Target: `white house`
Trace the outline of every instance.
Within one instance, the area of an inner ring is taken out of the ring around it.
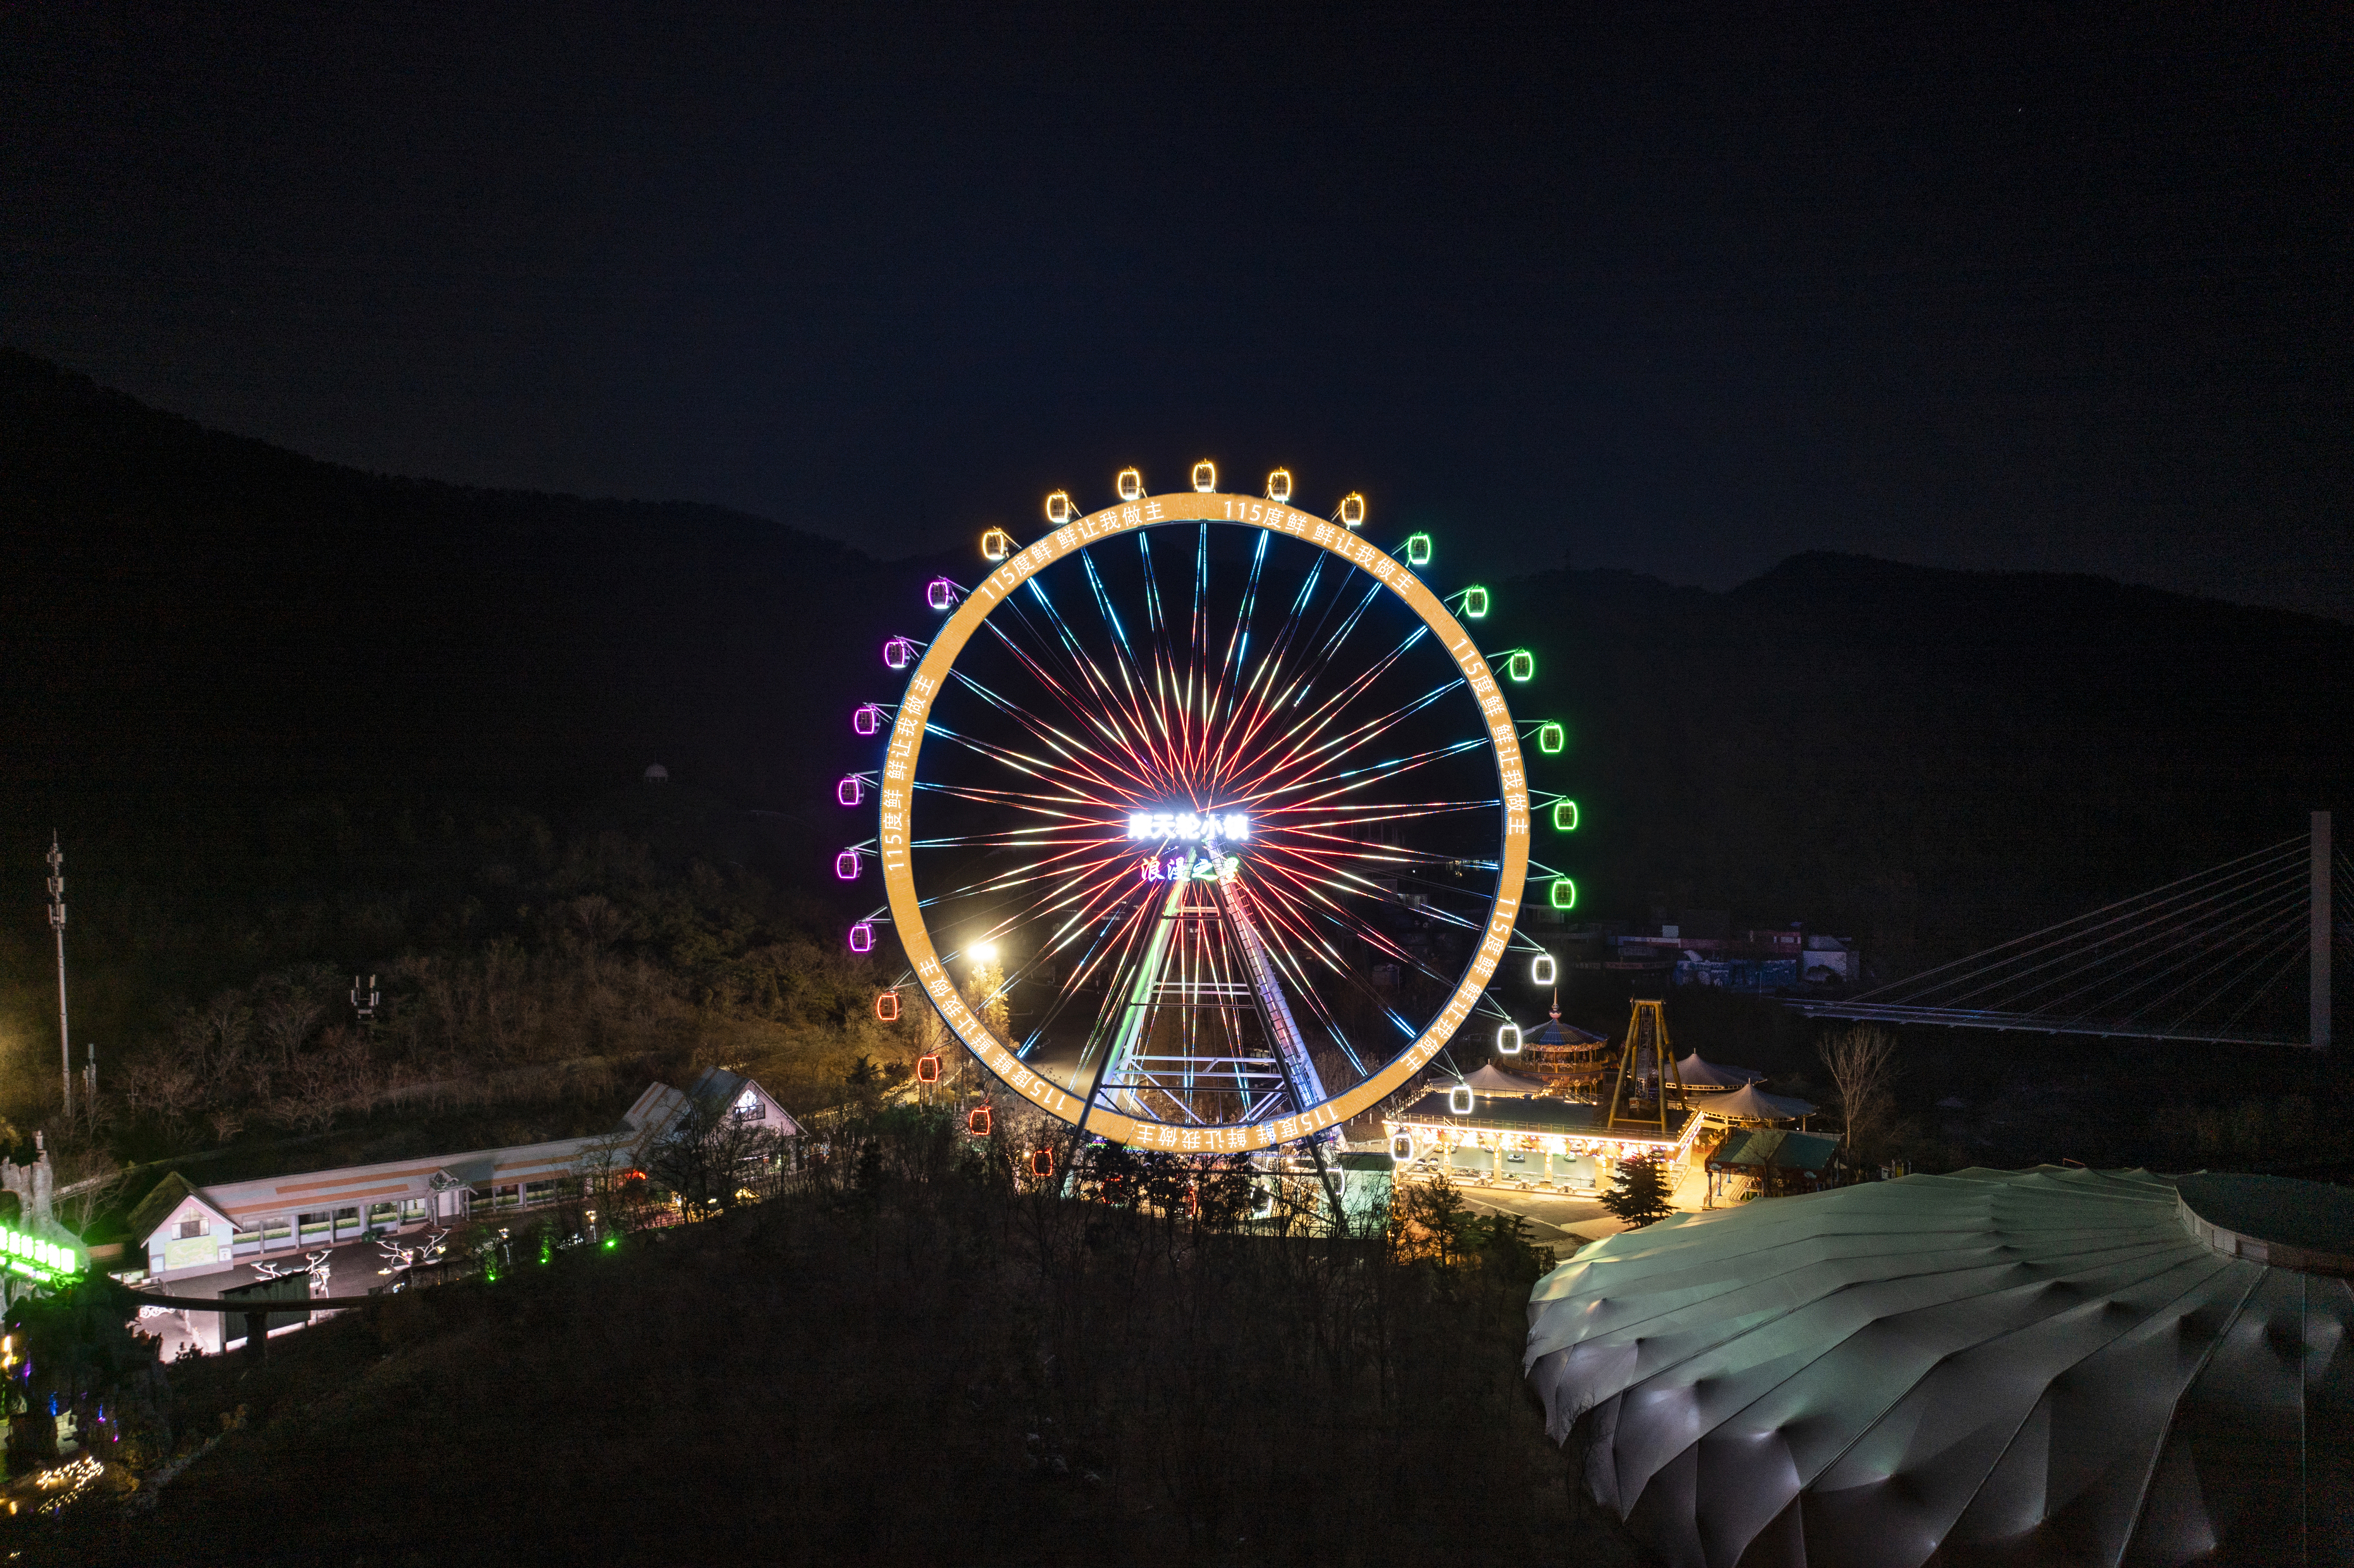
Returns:
[[[686,1092],[659,1083],[648,1086],[612,1133],[196,1187],[174,1172],[132,1213],[127,1265],[143,1255],[149,1286],[232,1271],[279,1254],[294,1260],[310,1251],[378,1234],[573,1201],[596,1189],[601,1178],[642,1166],[652,1147],[696,1104],[797,1137],[801,1130],[789,1113],[751,1079],[724,1069],[707,1067]]]

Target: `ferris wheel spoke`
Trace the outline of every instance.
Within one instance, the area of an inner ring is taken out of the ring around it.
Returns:
[[[1091,760],[1092,768],[1072,769],[1096,781],[1104,782],[1112,765],[1087,741],[1050,723],[1034,709],[1003,694],[962,672],[951,672],[954,678],[991,705],[1009,716],[1047,747],[1066,757],[1084,756]],[[1064,705],[1081,715],[1082,723],[1092,723],[1062,688],[1040,669],[1039,679]],[[1129,752],[1133,762],[1142,760],[1124,740],[1119,743]]]
[[[1247,796],[1252,802],[1278,801],[1295,790],[1332,784],[1322,793],[1287,802],[1284,809],[1295,811],[1320,809],[1332,800],[1486,746],[1484,739],[1466,741],[1312,779],[1301,779]],[[1493,806],[1501,802],[1491,799],[1482,803]]]
[[[1418,631],[1382,656],[1361,678],[1299,715],[1282,734],[1262,741],[1259,734],[1272,715],[1264,714],[1246,736],[1245,746],[1256,746],[1263,758],[1259,770],[1262,775],[1271,767],[1289,766],[1301,756],[1318,750],[1310,744],[1341,718],[1350,702],[1406,654],[1421,639]],[[1421,697],[1400,705],[1389,713],[1360,724],[1348,733],[1370,739],[1439,700],[1463,683],[1460,676],[1452,674]]]
[[[1388,940],[1384,934],[1332,910],[1312,910],[1302,906],[1287,894],[1277,893],[1273,901],[1284,908],[1282,922],[1293,934],[1297,942],[1318,955],[1330,968],[1341,983],[1361,995],[1407,1040],[1418,1033],[1414,1025],[1380,996],[1318,926],[1332,926],[1347,936],[1365,941],[1437,982],[1447,984],[1447,979]],[[1361,1064],[1361,1059],[1335,1019],[1328,1026],[1350,1061]],[[1329,1016],[1320,1000],[1314,1006]],[[1311,995],[1315,991],[1300,981]]]
[[[1086,553],[1080,557],[1095,600],[1116,652],[1125,708],[1141,743],[1147,744],[1156,726],[1149,712],[1151,682],[1130,641],[1126,625],[1114,607],[1092,553]]]
[[[1032,599],[1054,627],[1073,679],[1103,699],[1097,703],[1083,702],[1046,668],[1046,661],[1021,646],[1003,628],[992,627],[1002,644],[1028,668],[1040,684],[1081,726],[1092,729],[1120,752],[1129,764],[1147,772],[1156,769],[1159,760],[1139,747],[1146,733],[1140,722],[1132,735],[1123,721],[1121,694],[1066,624],[1041,580],[1034,577],[1027,585]],[[1008,609],[1024,630],[1036,636],[1036,630],[1018,600],[1008,600]],[[1140,720],[1141,715],[1129,715],[1130,720]]]
[[[1062,821],[1099,821],[1102,806],[1100,797],[1079,793],[1048,794],[1034,790],[998,789],[918,780],[913,787],[918,792]],[[1087,808],[1090,814],[1083,818],[1059,809],[1066,805]]]
[[[1279,699],[1280,706],[1295,707],[1314,698],[1316,683],[1332,668],[1338,657],[1384,589],[1379,580],[1368,578],[1368,587],[1322,643],[1317,647]],[[1425,630],[1418,628],[1409,633],[1402,647],[1409,647],[1420,641]]]
[[[1288,747],[1282,756],[1269,758],[1243,787],[1247,791],[1271,788],[1285,776],[1329,765],[1363,749],[1419,713],[1424,712],[1463,683],[1458,678],[1435,688],[1382,715],[1361,722],[1350,730],[1319,740],[1318,734],[1331,724],[1331,718],[1311,725],[1304,723],[1278,742]],[[1483,736],[1446,748],[1432,748],[1420,756],[1445,756],[1487,745]],[[1419,759],[1410,756],[1393,762],[1408,765]]]
[[[1297,937],[1293,942],[1268,943],[1269,960],[1289,985],[1291,991],[1331,1037],[1360,1080],[1368,1075],[1364,1064],[1318,987],[1312,983],[1294,950]],[[1268,923],[1279,931],[1288,929],[1293,917],[1287,912],[1278,911],[1270,900],[1262,900],[1258,906],[1270,916]],[[1351,978],[1346,968],[1329,948],[1319,948],[1317,952],[1343,980]]]
[[[1270,536],[1262,533],[1254,550],[1251,567],[1220,664],[1216,696],[1212,705],[1213,715],[1224,708],[1229,722],[1238,714],[1241,694],[1237,688],[1246,660],[1262,572],[1266,562]],[[1220,727],[1216,751],[1206,771],[1213,779],[1223,775],[1222,760],[1229,743],[1230,724]]]
[[[1146,799],[1120,781],[1118,773],[1108,769],[1097,754],[1086,752],[1093,766],[1082,767],[1001,747],[934,721],[927,726],[927,736],[937,736],[1016,773],[1073,788],[1091,788],[1118,796],[1131,803]]]
[[[1093,844],[1079,845],[1043,859],[994,871],[965,885],[918,899],[919,908],[1025,887],[1050,874],[1066,878],[1127,863],[1130,858],[1124,846],[1109,847],[1099,841]],[[1097,858],[1089,862],[1078,859],[1091,849],[1097,851]]]

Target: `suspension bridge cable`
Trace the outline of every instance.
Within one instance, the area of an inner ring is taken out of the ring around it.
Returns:
[[[2234,883],[2278,874],[2281,867],[2269,863],[2248,865],[2253,860],[2269,862],[2305,842],[2301,839],[2288,842],[2115,903],[1897,981],[1861,993],[1851,1000],[1860,1003],[1896,990],[1941,990],[2009,963],[2019,962],[2131,917],[2117,912],[2141,906],[2135,913],[2150,912],[2202,892],[2201,883]],[[2195,908],[2237,889],[2218,887],[2190,906]],[[2155,905],[2147,902],[2177,888],[2182,890]],[[1974,963],[1977,967],[1958,975],[1946,973]],[[2084,924],[2104,915],[2111,917],[2089,927]],[[2024,949],[1999,957],[2013,948]]]

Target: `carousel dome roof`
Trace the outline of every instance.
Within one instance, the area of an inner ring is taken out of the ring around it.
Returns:
[[[1587,1489],[1670,1563],[1681,1565],[2147,1563],[2354,1563],[2354,1193],[2278,1179],[2042,1169],[1905,1178],[1678,1218],[1589,1245],[1535,1287],[1526,1366],[1556,1440],[1580,1437]]]

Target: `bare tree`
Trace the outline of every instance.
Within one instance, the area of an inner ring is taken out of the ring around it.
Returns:
[[[347,1079],[336,1052],[313,1052],[297,1058],[291,1069],[281,1075],[284,1091],[270,1106],[271,1116],[276,1119],[304,1132],[322,1132],[332,1125],[336,1113],[349,1097]]]
[[[732,1114],[730,1107],[693,1105],[652,1150],[649,1161],[650,1175],[677,1196],[691,1215],[701,1216],[736,1205],[738,1192],[749,1182],[762,1177],[779,1157],[781,1141],[775,1132]]]
[[[132,1057],[119,1072],[117,1080],[123,1101],[135,1112],[152,1117],[175,1136],[185,1130],[206,1099],[206,1084],[196,1065],[177,1051],[165,1047],[149,1049]]]
[[[259,1011],[260,1032],[281,1066],[292,1062],[324,1017],[325,1008],[317,997],[298,990],[289,990],[269,999]]]
[[[1884,1118],[1893,1108],[1892,1083],[1895,1039],[1890,1032],[1873,1024],[1855,1023],[1821,1040],[1818,1049],[1838,1091],[1846,1125],[1845,1141],[1851,1150],[1860,1135]]]

